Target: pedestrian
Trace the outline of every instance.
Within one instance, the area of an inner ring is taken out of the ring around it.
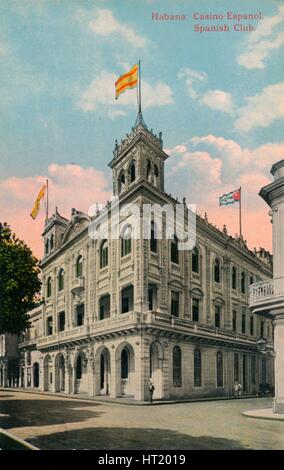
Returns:
[[[239,382],[238,387],[238,396],[241,396],[242,394],[242,386]]]
[[[149,384],[150,400],[151,403],[153,403],[153,396],[155,388],[152,382],[151,381],[150,379]]]
[[[238,397],[238,390],[239,390],[238,386],[239,386],[238,382],[235,382],[234,387],[234,396],[235,398]]]

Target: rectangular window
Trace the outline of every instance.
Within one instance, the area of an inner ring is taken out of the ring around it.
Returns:
[[[76,318],[77,326],[82,326],[84,323],[84,304],[81,304],[76,307]]]
[[[260,335],[263,339],[264,335],[264,321],[261,321],[260,328]]]
[[[242,333],[245,334],[246,332],[246,315],[244,312],[242,315]]]
[[[174,291],[172,291],[171,294],[171,315],[177,317],[179,316],[179,293]]]
[[[250,318],[250,335],[253,336],[254,334],[254,319],[252,315]]]
[[[201,387],[202,385],[202,362],[201,351],[199,350],[195,350],[194,353],[194,387]]]
[[[215,327],[220,328],[221,326],[221,306],[217,305],[215,307]]]
[[[199,314],[200,304],[200,300],[198,299],[193,298],[192,301],[192,321],[197,322],[199,322]]]
[[[65,330],[65,312],[63,311],[59,313],[59,330],[60,332]]]
[[[237,313],[235,309],[233,312],[232,325],[233,331],[236,332],[237,330]]]
[[[157,299],[157,288],[155,285],[149,284],[148,287],[148,307],[150,311],[156,309]]]
[[[102,320],[110,317],[110,295],[106,295],[100,298],[99,305],[99,320]]]
[[[234,383],[239,382],[239,355],[238,353],[234,353]]]
[[[256,383],[256,358],[257,357],[253,356],[251,358],[251,377],[252,385],[255,385]]]
[[[125,288],[124,288],[121,293],[121,313],[126,313],[133,310],[133,301],[134,295],[133,290],[133,286],[129,286]]]
[[[47,336],[52,335],[53,333],[53,320],[52,316],[51,316],[47,318]]]

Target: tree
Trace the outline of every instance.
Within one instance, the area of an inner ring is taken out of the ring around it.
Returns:
[[[40,268],[39,270],[38,260],[34,257],[30,248],[13,233],[7,223],[0,224],[0,334],[7,333],[18,334],[29,327],[29,318],[27,312],[38,304],[35,296],[39,295],[41,284],[39,277]]]

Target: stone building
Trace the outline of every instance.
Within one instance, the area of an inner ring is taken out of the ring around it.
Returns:
[[[43,234],[45,253],[41,263],[43,279],[43,305],[30,312],[32,327],[20,345],[21,355],[21,375],[23,385],[56,392],[85,393],[91,396],[108,395],[112,397],[131,396],[138,400],[149,400],[149,380],[155,385],[154,399],[190,397],[212,397],[233,395],[234,382],[241,382],[244,394],[256,394],[260,383],[273,383],[273,367],[269,354],[264,357],[257,351],[256,342],[260,336],[267,339],[268,349],[272,350],[273,331],[270,319],[260,314],[252,315],[248,307],[249,285],[256,281],[271,279],[272,274],[271,257],[265,250],[251,252],[243,239],[230,237],[224,227],[222,232],[198,215],[196,220],[197,242],[195,248],[179,250],[180,242],[174,228],[170,235],[166,227],[167,221],[158,208],[167,205],[176,209],[177,203],[184,208],[185,220],[184,225],[188,224],[190,212],[185,203],[181,204],[164,190],[164,164],[168,156],[163,150],[162,134],[157,135],[148,130],[141,116],[133,129],[120,144],[116,143],[112,160],[109,165],[113,175],[113,194],[119,198],[118,237],[112,237],[112,231],[107,224],[107,237],[89,236],[100,233],[102,219],[109,222],[113,204],[108,203],[105,208],[91,216],[73,209],[69,221],[57,212],[46,221]],[[147,240],[139,215],[146,204],[153,208],[150,224],[150,236]],[[134,235],[133,220],[140,220],[135,229],[138,234]],[[160,217],[160,238],[156,221]]]
[[[0,387],[17,387],[19,384],[19,350],[18,348],[19,338],[17,335],[7,334],[2,334],[0,337]]]
[[[273,182],[266,186],[260,191],[260,195],[271,208],[269,215],[271,216],[273,225],[273,250],[274,254],[273,273],[273,279],[255,283],[250,286],[250,306],[255,315],[260,313],[268,318],[273,319],[274,331],[275,371],[275,396],[273,406],[273,412],[284,414],[284,159],[273,165],[271,172],[274,178]]]

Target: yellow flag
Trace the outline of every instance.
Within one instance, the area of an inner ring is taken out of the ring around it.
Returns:
[[[44,197],[46,189],[46,186],[45,183],[39,192],[34,204],[34,206],[30,214],[33,220],[35,220],[38,214],[40,206],[41,199]]]
[[[130,71],[123,75],[121,75],[115,83],[116,96],[116,100],[117,99],[119,95],[126,91],[129,87],[131,89],[137,87],[138,79],[138,75],[139,65],[135,64],[131,69]]]

